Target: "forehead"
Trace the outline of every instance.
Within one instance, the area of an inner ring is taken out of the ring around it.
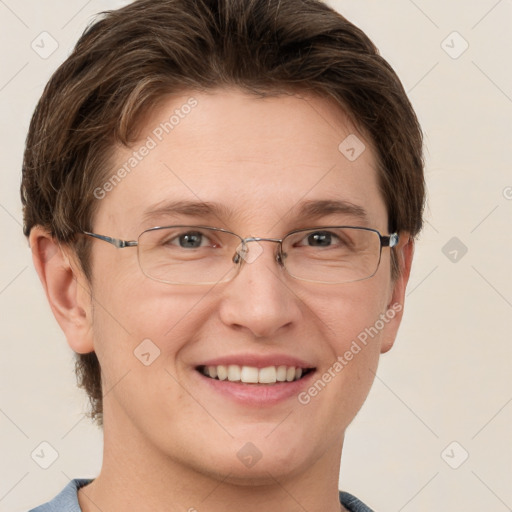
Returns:
[[[382,229],[386,224],[385,206],[378,187],[376,157],[370,141],[361,134],[337,105],[326,99],[315,96],[295,95],[260,97],[234,89],[223,89],[210,92],[191,92],[164,98],[146,118],[140,132],[139,140],[130,148],[117,148],[106,181],[111,183],[99,206],[95,226],[121,230],[125,235],[136,236],[136,230],[163,223],[166,219],[152,218],[152,210],[164,211],[166,203],[189,202],[215,205],[218,221],[225,221],[234,230],[234,223],[251,223],[251,227],[265,230],[277,224],[293,223],[305,202],[320,201],[339,201],[356,206],[367,213],[366,225]]]

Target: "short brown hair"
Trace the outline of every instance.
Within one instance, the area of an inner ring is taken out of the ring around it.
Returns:
[[[59,242],[73,246],[87,279],[92,279],[89,258],[90,242],[84,237],[74,237],[81,231],[91,229],[98,202],[92,191],[105,181],[116,142],[128,146],[136,141],[143,116],[165,96],[173,92],[233,86],[252,93],[277,95],[287,91],[303,91],[334,99],[348,114],[361,132],[368,136],[376,151],[379,168],[379,184],[387,209],[390,232],[406,232],[415,237],[421,229],[424,200],[422,133],[418,121],[399,79],[366,35],[337,12],[318,0],[139,0],[119,10],[102,13],[101,18],[86,29],[72,53],[50,79],[36,108],[29,129],[24,157],[21,193],[24,210],[24,233],[28,236],[34,225],[44,226]],[[79,385],[85,388],[91,400],[93,418],[102,424],[102,394],[100,366],[95,352],[78,356],[76,367]],[[392,274],[396,277],[399,270],[393,254]]]

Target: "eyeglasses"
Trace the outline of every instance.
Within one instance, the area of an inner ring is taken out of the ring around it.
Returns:
[[[142,232],[136,240],[128,241],[88,232],[82,234],[108,242],[117,248],[136,247],[141,270],[147,277],[160,282],[171,284],[202,285],[231,281],[239,272],[243,263],[252,263],[264,250],[258,242],[273,242],[278,244],[275,259],[293,278],[310,282],[330,284],[340,284],[368,279],[377,272],[383,247],[395,247],[400,239],[397,232],[385,237],[372,228],[344,226],[331,226],[294,230],[281,239],[253,237],[244,238],[225,229],[203,226],[177,225],[151,228]],[[256,242],[249,250],[249,242]]]

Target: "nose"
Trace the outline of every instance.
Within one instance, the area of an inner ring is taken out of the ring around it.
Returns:
[[[301,316],[300,301],[290,288],[292,285],[286,277],[287,275],[278,260],[274,244],[259,243],[248,243],[249,251],[244,257],[240,271],[234,279],[225,285],[225,290],[220,305],[220,318],[223,323],[233,329],[244,330],[258,338],[270,337],[290,328],[300,320]],[[258,256],[254,259],[254,255],[259,252]]]

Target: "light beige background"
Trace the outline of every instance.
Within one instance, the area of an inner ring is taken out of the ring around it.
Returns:
[[[512,508],[512,271],[512,36],[512,0],[428,0],[333,0],[329,3],[367,32],[399,74],[416,109],[425,133],[429,198],[426,227],[419,242],[407,298],[405,318],[394,350],[383,357],[371,396],[347,433],[340,486],[362,498],[379,512],[456,511],[506,511]],[[24,511],[55,496],[71,478],[96,476],[101,464],[101,433],[83,417],[87,399],[75,387],[72,354],[51,314],[32,264],[29,250],[21,230],[21,211],[18,192],[24,141],[33,109],[50,75],[67,55],[94,13],[128,3],[104,0],[1,0],[0,25],[2,36],[0,78],[0,138],[2,145],[0,200],[1,251],[0,294],[1,337],[0,378],[0,511]],[[46,30],[60,45],[50,57],[42,59],[30,46]],[[49,469],[42,469],[30,455],[45,440],[59,455]],[[470,457],[456,469],[466,455]]]

